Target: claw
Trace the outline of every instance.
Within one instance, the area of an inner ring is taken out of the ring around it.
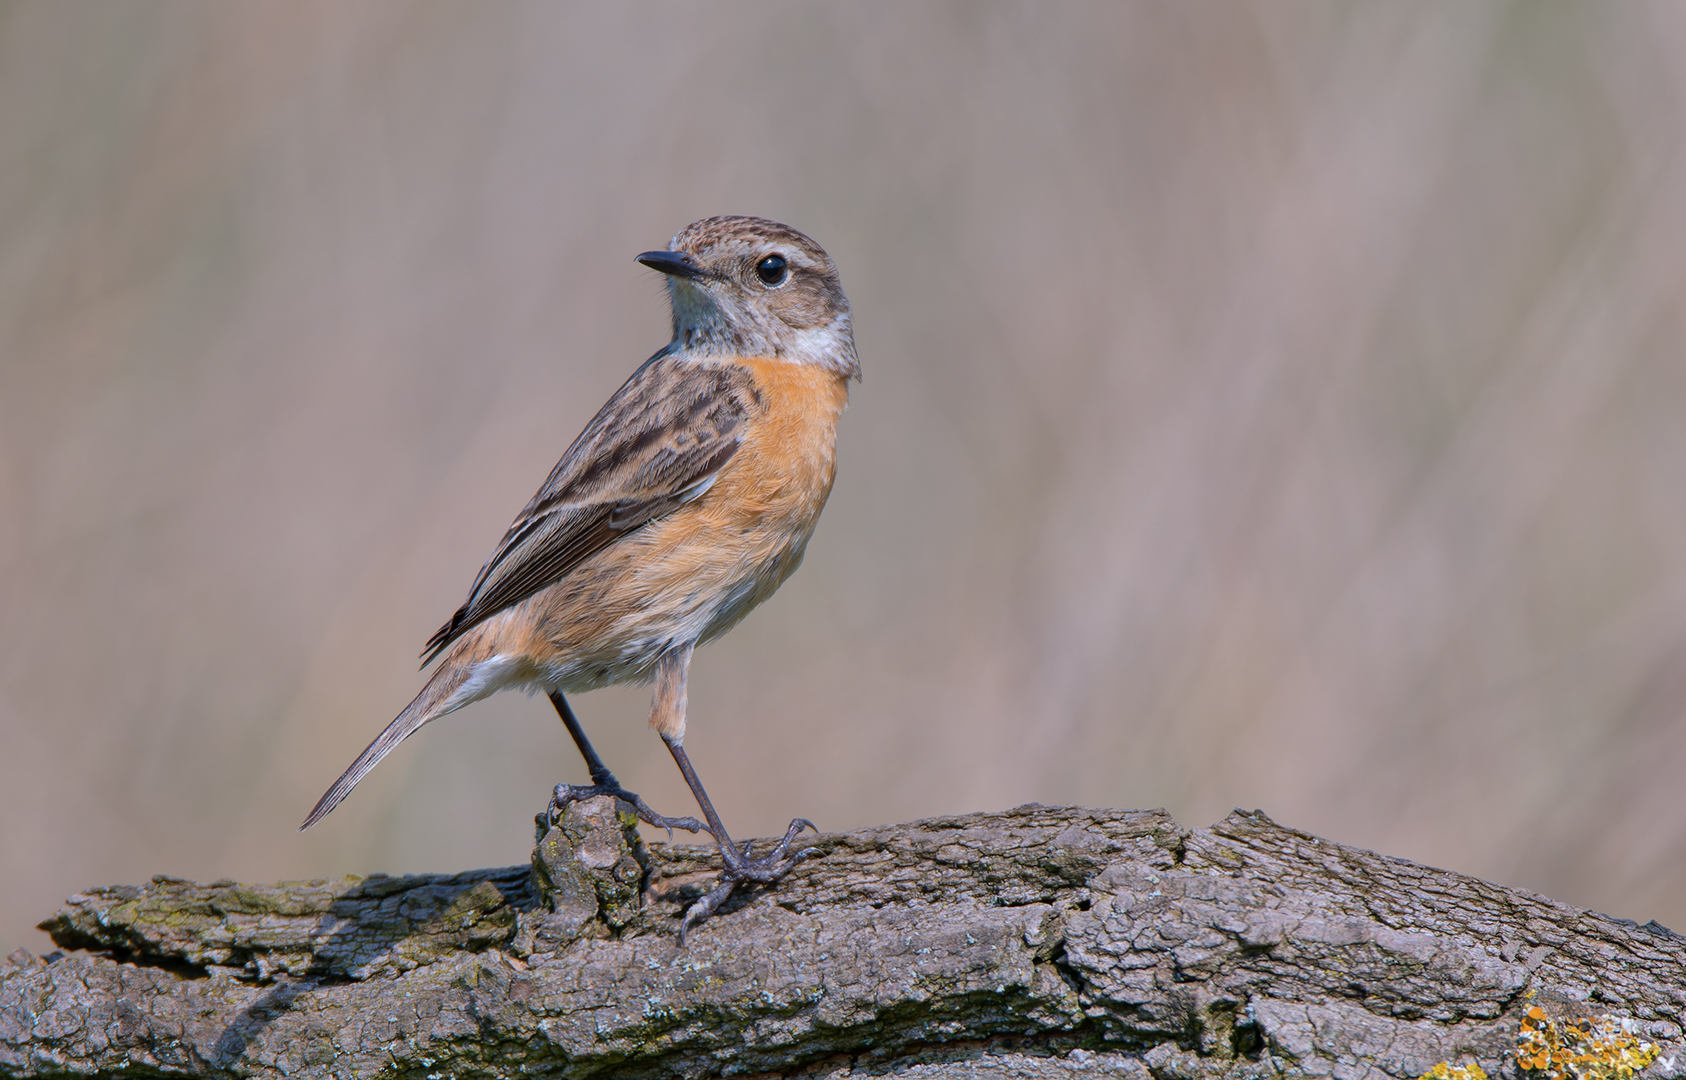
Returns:
[[[725,880],[701,898],[686,911],[678,932],[678,946],[683,948],[688,930],[714,913],[735,889],[737,882],[733,880]]]
[[[559,782],[554,789],[551,810],[558,812],[570,802],[579,801],[601,795],[610,795],[630,805],[639,819],[653,826],[665,829],[670,839],[675,828],[691,832],[711,832],[705,824],[692,817],[673,818],[657,814],[638,794],[624,790],[618,783],[612,782],[608,784],[574,785]]]
[[[805,848],[791,855],[790,848],[795,838],[805,829],[818,829],[807,819],[794,819],[786,833],[768,854],[758,859],[749,858],[752,841],[744,841],[741,846],[722,842],[721,849],[724,866],[721,882],[686,911],[679,930],[678,943],[682,948],[688,931],[716,912],[741,883],[772,884],[778,882],[800,863],[821,853],[819,848]]]

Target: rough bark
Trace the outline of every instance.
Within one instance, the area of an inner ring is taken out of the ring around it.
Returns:
[[[43,925],[68,953],[43,960],[19,953],[0,972],[0,1074],[20,1076],[704,1076],[732,1074],[1011,1077],[1123,1076],[1141,1080],[1291,1076],[1418,1077],[1439,1061],[1476,1062],[1496,1076],[1516,1076],[1512,1048],[1521,1012],[1532,1004],[1630,1017],[1665,1049],[1648,1076],[1686,1074],[1686,940],[1652,923],[1643,927],[1455,874],[1347,848],[1238,812],[1210,829],[1184,829],[1163,813],[1032,807],[819,837],[816,855],[780,884],[736,897],[678,948],[674,936],[682,903],[712,880],[720,861],[703,847],[643,843],[610,799],[575,806],[542,837],[530,868],[258,886],[169,879],[82,893]]]

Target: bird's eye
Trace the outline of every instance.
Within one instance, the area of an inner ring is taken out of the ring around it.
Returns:
[[[775,254],[765,257],[756,264],[756,272],[761,281],[769,287],[775,287],[779,285],[785,280],[787,273],[787,262],[782,256]]]

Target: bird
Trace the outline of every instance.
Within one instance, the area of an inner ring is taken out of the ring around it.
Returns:
[[[623,799],[652,826],[710,833],[723,858],[722,880],[684,912],[678,939],[717,910],[740,884],[778,882],[815,849],[790,850],[810,821],[797,817],[768,854],[756,859],[731,839],[685,751],[688,673],[694,650],[728,632],[797,570],[834,483],[837,423],[860,376],[849,305],[834,262],[820,245],[793,227],[757,217],[717,215],[685,226],[664,249],[642,252],[635,261],[664,275],[671,314],[672,340],[635,370],[575,439],[480,570],[464,602],[426,644],[421,667],[440,661],[423,688],[325,792],[299,829],[317,824],[397,745],[424,725],[504,689],[545,692],[588,765],[592,785],[556,785],[553,806],[604,793]],[[664,817],[623,787],[593,749],[566,696],[620,683],[654,683],[650,722],[669,750],[705,819]]]

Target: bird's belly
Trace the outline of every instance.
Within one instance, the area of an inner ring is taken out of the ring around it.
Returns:
[[[770,522],[747,531],[727,531],[690,521],[655,523],[591,561],[602,565],[582,565],[563,582],[532,599],[545,609],[533,628],[541,638],[529,650],[546,684],[575,693],[615,683],[649,681],[658,656],[680,643],[702,643],[722,635],[776,590],[801,562],[812,523]]]

